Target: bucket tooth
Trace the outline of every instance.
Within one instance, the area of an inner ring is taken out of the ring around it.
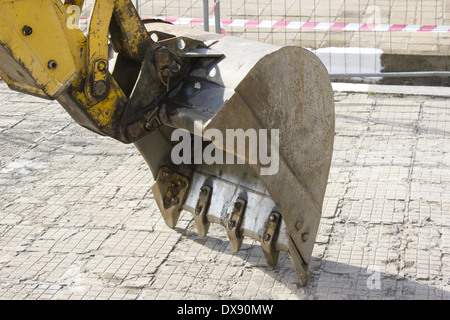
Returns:
[[[272,266],[276,266],[278,262],[279,250],[275,250],[275,245],[279,230],[281,222],[281,215],[277,212],[272,212],[269,216],[268,220],[266,222],[265,226],[264,231],[261,237],[261,246],[267,263]]]
[[[177,224],[190,183],[188,178],[175,172],[168,167],[164,166],[160,170],[157,176],[156,182],[152,189],[155,196],[155,199],[160,209],[162,215],[167,226],[173,229]]]
[[[241,247],[244,238],[240,231],[240,229],[246,207],[246,202],[243,198],[238,198],[234,204],[232,211],[226,224],[226,228],[228,237],[229,238],[231,251],[235,253],[239,251]]]
[[[198,231],[198,235],[202,238],[206,236],[210,225],[210,222],[207,221],[206,215],[208,211],[212,193],[212,188],[208,186],[204,185],[200,190],[199,197],[195,209],[194,216],[194,220]]]

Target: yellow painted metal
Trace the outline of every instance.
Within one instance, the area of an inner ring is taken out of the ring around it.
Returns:
[[[77,6],[81,9],[82,9],[84,2],[84,0],[65,0],[65,3],[63,3],[67,6],[66,7],[71,5],[75,5]]]
[[[86,93],[89,98],[93,100],[100,100],[106,96],[109,90],[109,80],[110,76],[108,72],[108,31],[114,8],[115,0],[110,0],[106,1],[96,1],[92,10],[91,18],[89,23],[88,38],[88,57],[87,70],[88,70],[86,86]]]
[[[116,126],[127,100],[121,89],[108,72],[108,27],[114,8],[114,0],[100,0],[95,3],[87,39],[80,29],[72,27],[73,20],[69,19],[74,13],[67,9],[74,4],[82,8],[84,1],[67,1],[63,4],[60,0],[30,0],[12,1],[0,0],[0,76],[12,89],[45,98],[58,100],[74,118],[83,118],[83,125],[99,133],[115,137]],[[92,97],[90,87],[85,84],[103,80],[108,83],[108,91],[97,100]],[[88,116],[87,121],[85,116],[76,116],[80,112]]]
[[[49,98],[55,98],[74,81],[78,74],[81,65],[76,61],[80,59],[79,45],[82,40],[83,36],[80,30],[69,30],[65,25],[67,19],[65,8],[61,1],[35,0],[31,1],[0,1],[0,42],[2,59],[10,60],[11,65],[2,65],[0,75],[13,88],[20,91]],[[10,55],[9,59],[4,56]]]
[[[119,118],[127,101],[126,97],[114,79],[111,79],[109,92],[105,98],[99,101],[93,100],[87,96],[82,88],[72,87],[71,94],[72,98],[88,113],[90,117],[104,134],[115,137],[115,127],[117,119]],[[63,106],[65,105],[60,101]]]
[[[151,41],[150,37],[144,25],[141,21],[140,17],[130,0],[115,0],[115,7],[112,26],[115,30],[120,32],[120,39],[112,39],[115,46],[118,51],[124,54],[129,58],[138,61],[142,61],[145,55],[148,43]]]
[[[146,29],[142,23],[139,16],[130,0],[96,0],[93,5],[87,38],[75,23],[84,4],[84,0],[0,0],[0,76],[12,89],[48,99],[57,99],[75,120],[84,126],[98,133],[118,138],[118,127],[128,99],[109,71],[108,51],[108,32],[113,36],[111,40],[119,51],[130,59],[142,62],[150,39]]]

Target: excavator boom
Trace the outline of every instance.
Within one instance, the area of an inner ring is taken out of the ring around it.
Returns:
[[[280,251],[288,252],[301,286],[308,282],[308,268],[319,226],[332,155],[334,134],[334,98],[327,70],[314,54],[300,47],[281,47],[228,36],[182,29],[160,20],[142,20],[130,0],[98,0],[94,2],[87,32],[81,31],[73,17],[74,12],[81,12],[84,0],[0,0],[0,76],[12,89],[47,99],[56,99],[78,124],[98,134],[108,136],[122,143],[133,143],[150,167],[155,183],[151,188],[156,202],[168,227],[174,228],[182,210],[191,212],[200,237],[206,237],[211,222],[222,225],[229,238],[231,251],[238,252],[245,236],[260,241],[268,265],[276,266]]]

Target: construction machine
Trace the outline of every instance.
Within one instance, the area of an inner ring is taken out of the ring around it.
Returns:
[[[293,46],[281,47],[240,38],[182,28],[158,19],[141,19],[131,0],[97,0],[93,3],[87,29],[82,31],[74,20],[74,14],[82,11],[84,0],[0,0],[0,76],[11,89],[46,99],[55,99],[78,124],[98,134],[111,137],[121,143],[134,144],[149,166],[155,183],[151,187],[155,200],[168,227],[174,228],[182,211],[191,211],[199,237],[206,237],[211,222],[222,225],[229,239],[232,252],[238,252],[245,236],[259,241],[268,265],[276,266],[280,251],[288,252],[300,286],[308,282],[308,270],[319,225],[332,156],[334,135],[334,99],[328,72],[319,59],[307,49]]]

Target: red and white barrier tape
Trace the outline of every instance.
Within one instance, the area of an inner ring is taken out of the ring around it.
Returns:
[[[379,31],[377,32],[390,31],[417,32],[450,32],[450,25],[415,25],[393,24],[344,23],[316,22],[284,21],[262,20],[227,19],[221,19],[222,27],[242,27],[265,28],[272,28],[298,30],[318,30],[325,31],[329,30],[334,31]],[[185,25],[189,24],[194,25],[203,25],[203,19],[191,18],[159,18],[174,24]]]
[[[415,25],[393,24],[372,24],[366,23],[314,22],[286,21],[260,20],[228,19],[221,19],[221,24],[222,33],[226,33],[224,27],[241,27],[264,28],[299,30],[318,30],[325,31],[329,30],[334,31],[373,31],[382,32],[386,31],[409,32],[450,32],[450,25]],[[154,17],[177,25],[203,25],[203,19],[199,18],[178,18]],[[80,18],[84,20],[88,18]]]

